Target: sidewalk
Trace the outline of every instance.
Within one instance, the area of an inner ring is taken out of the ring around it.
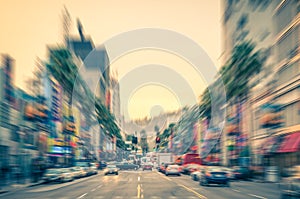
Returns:
[[[23,180],[23,183],[16,183],[16,182],[6,185],[0,187],[0,194],[6,193],[9,192],[15,191],[19,189],[23,189],[23,188],[36,186],[45,183],[43,182],[45,181],[41,180],[37,182],[31,182],[31,179],[27,179]]]

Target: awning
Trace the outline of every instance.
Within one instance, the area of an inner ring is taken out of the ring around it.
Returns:
[[[295,152],[300,150],[300,132],[297,132],[286,136],[280,147],[277,152],[280,153]]]

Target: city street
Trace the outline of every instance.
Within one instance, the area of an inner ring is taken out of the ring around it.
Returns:
[[[106,176],[100,171],[98,175],[76,180],[71,182],[61,184],[57,183],[46,184],[28,188],[0,195],[0,198],[12,199],[21,198],[41,198],[46,199],[50,198],[63,199],[71,198],[69,199],[102,199],[110,199],[125,198],[123,199],[136,198],[163,199],[174,198],[186,199],[193,198],[203,198],[221,199],[225,198],[232,199],[243,199],[258,198],[262,199],[266,198],[275,199],[280,196],[277,184],[271,183],[260,183],[248,181],[231,182],[231,187],[213,186],[205,187],[199,186],[198,182],[192,180],[189,176],[183,175],[179,177],[175,176],[167,177],[156,171],[120,171],[118,175],[110,175]]]

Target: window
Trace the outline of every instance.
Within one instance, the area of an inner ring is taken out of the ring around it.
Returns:
[[[296,15],[298,14],[297,9],[297,0],[289,0],[291,1],[286,1],[285,5],[277,12],[277,16],[275,16],[276,22],[276,30],[275,34],[278,34],[288,26]]]
[[[284,116],[285,126],[287,127],[299,124],[300,118],[299,114],[298,113],[298,109],[299,105],[298,104],[299,102],[295,103],[293,103],[285,107],[284,112]]]
[[[290,65],[285,67],[278,72],[278,78],[277,85],[279,86],[283,84],[288,82],[296,76],[300,74],[299,71],[299,64],[300,64],[298,60],[297,62],[295,62]]]

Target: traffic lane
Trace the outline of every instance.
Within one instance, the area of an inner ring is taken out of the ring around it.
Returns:
[[[126,199],[137,198],[141,198],[141,187],[139,182],[141,178],[141,171],[126,171],[121,170],[120,172],[119,170],[119,175],[108,175],[104,177],[102,181],[103,181],[102,186],[96,189],[91,190],[87,193],[86,194],[79,197],[77,198],[80,199],[113,199],[117,198],[119,199],[123,198]]]
[[[260,198],[266,198],[275,199],[279,199],[281,194],[280,191],[278,184],[274,183],[263,183],[247,181],[235,181],[237,182],[232,182],[232,187],[236,190],[240,191],[244,193],[253,195],[260,196]]]
[[[193,181],[190,176],[186,175],[181,175],[180,177],[174,176],[168,176],[168,177],[160,173],[157,173],[158,176],[159,174],[162,178],[166,178],[173,181],[174,182],[179,185],[183,185],[196,192],[204,196],[209,199],[251,199],[256,198],[238,191],[234,191],[232,187],[225,187],[220,185],[200,186],[198,181]]]
[[[101,172],[100,174],[94,176],[78,179],[71,182],[63,183],[50,183],[34,187],[29,187],[25,189],[4,195],[3,194],[3,198],[11,199],[20,198],[41,198],[45,199],[50,198],[58,198],[56,199],[65,198],[75,198],[79,195],[81,195],[94,188],[94,186],[98,185],[103,182],[104,176]]]
[[[280,192],[278,188],[278,185],[274,183],[262,183],[247,181],[233,181],[231,182],[231,186],[230,188],[233,192],[242,193],[253,198],[262,198],[260,199],[268,198],[275,199],[280,198]],[[193,181],[190,176],[184,175],[181,177],[183,178],[177,179],[182,182],[187,181],[187,183],[192,182],[192,186],[196,185],[196,188],[199,184],[200,183],[197,181]],[[215,186],[211,185],[203,188],[207,188],[204,190],[200,189],[198,189],[204,191],[202,192],[208,191],[212,188],[209,187],[216,188],[222,188],[224,187]]]
[[[158,198],[165,199],[171,198],[174,199],[176,198],[181,199],[188,199],[197,198],[206,199],[206,197],[194,191],[188,187],[186,187],[183,185],[179,185],[173,181],[169,178],[163,178],[155,171],[152,172],[146,172],[142,173],[140,181],[140,183],[142,187],[142,191],[141,198],[160,199]]]

